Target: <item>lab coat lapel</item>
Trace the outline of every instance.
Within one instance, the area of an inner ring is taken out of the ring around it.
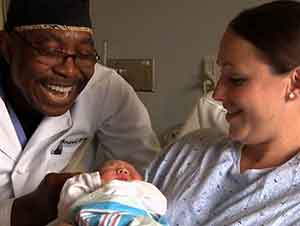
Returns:
[[[3,154],[10,158],[10,159],[15,160],[19,157],[18,156],[22,149],[21,145],[18,139],[17,134],[14,127],[9,115],[9,113],[2,98],[0,98],[0,126],[1,124],[0,131],[0,154]]]
[[[47,173],[47,159],[51,150],[51,148],[62,140],[64,135],[68,129],[72,127],[72,122],[70,112],[66,112],[65,114],[57,117],[48,117],[43,120],[39,126],[26,145],[20,158],[15,166],[16,172],[12,176],[14,181],[17,181],[17,186],[13,185],[14,187],[14,194],[17,196],[30,192],[37,186]],[[33,166],[35,170],[32,169]]]
[[[40,124],[32,136],[29,140],[25,148],[24,152],[26,152],[37,145],[39,145],[40,142],[44,142],[46,140],[52,141],[59,137],[63,131],[64,131],[72,127],[72,120],[71,116],[70,111],[67,111],[66,113],[60,116],[52,117],[45,117]]]

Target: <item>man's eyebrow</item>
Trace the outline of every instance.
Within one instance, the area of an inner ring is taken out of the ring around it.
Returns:
[[[54,34],[50,32],[46,33],[38,33],[31,36],[35,39],[36,42],[49,41],[53,41],[53,40],[57,42],[61,42],[62,39],[57,36]]]
[[[90,36],[85,38],[84,38],[79,42],[83,44],[88,44],[94,46],[94,39]]]
[[[49,32],[47,33],[38,33],[33,36],[36,41],[38,42],[47,41],[55,41],[59,43],[65,42],[64,37],[63,37],[54,33]],[[90,36],[85,36],[87,37],[83,37],[80,41],[81,44],[88,44],[94,46],[94,39]]]

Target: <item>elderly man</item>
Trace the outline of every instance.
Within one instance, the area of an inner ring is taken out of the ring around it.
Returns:
[[[118,75],[114,71],[97,64],[98,56],[94,47],[93,34],[89,13],[89,0],[11,0],[4,31],[0,33],[0,48],[2,56],[0,70],[0,219],[1,225],[11,226],[31,225],[44,225],[56,217],[57,212],[56,207],[62,185],[72,173],[61,173],[84,146],[85,141],[94,139],[92,143],[82,159],[82,163],[86,170],[93,168],[93,162],[101,163],[105,159],[122,159],[134,164],[141,171],[154,156],[154,149],[158,148],[156,137],[153,133],[147,111],[130,86]],[[52,172],[57,174],[46,175]]]

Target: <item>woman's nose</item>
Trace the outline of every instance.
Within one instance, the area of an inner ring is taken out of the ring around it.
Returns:
[[[215,89],[214,89],[212,97],[217,101],[224,102],[225,96],[225,88],[221,80],[219,80],[216,85]]]

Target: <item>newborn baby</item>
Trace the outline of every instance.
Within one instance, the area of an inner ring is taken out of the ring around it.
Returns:
[[[105,226],[111,225],[118,226],[133,226],[151,225],[155,226],[162,225],[167,225],[163,217],[166,211],[167,205],[166,199],[160,191],[153,185],[143,181],[141,176],[132,165],[126,162],[118,160],[112,160],[105,163],[98,171],[91,173],[84,173],[73,177],[67,180],[61,192],[60,200],[58,206],[58,215],[60,222],[68,223],[72,225],[85,226],[94,226],[98,225]]]

